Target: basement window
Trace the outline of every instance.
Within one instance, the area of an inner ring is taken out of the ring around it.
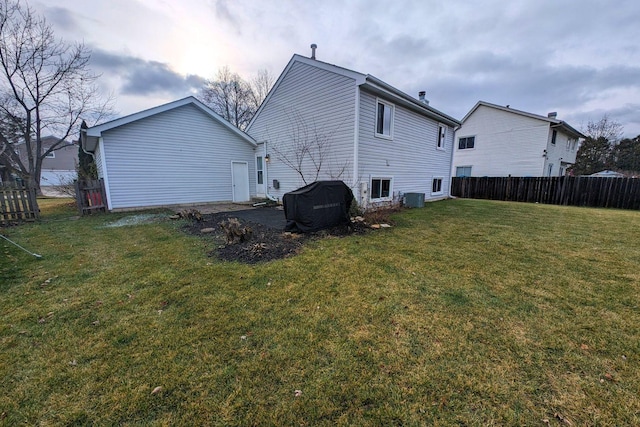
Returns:
[[[432,181],[432,195],[438,195],[443,193],[442,186],[443,178],[441,177],[434,177]]]
[[[380,201],[391,200],[391,196],[392,192],[391,190],[392,186],[392,178],[380,178],[376,177],[371,179],[371,190],[370,197],[371,201]]]

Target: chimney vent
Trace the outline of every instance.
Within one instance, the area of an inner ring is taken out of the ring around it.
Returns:
[[[419,101],[427,105],[429,104],[429,101],[425,98],[426,96],[426,91],[420,91],[418,95],[419,97]]]
[[[312,59],[316,60],[316,52],[317,46],[315,43],[310,45],[312,51],[311,58]]]
[[[549,112],[548,114],[548,118],[550,118],[555,119],[557,116],[557,112]]]

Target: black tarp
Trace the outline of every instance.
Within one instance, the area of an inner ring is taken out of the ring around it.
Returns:
[[[286,220],[285,230],[295,232],[312,232],[327,228],[349,223],[349,210],[354,196],[351,190],[343,181],[317,181],[306,186],[285,194],[283,198],[283,203]]]

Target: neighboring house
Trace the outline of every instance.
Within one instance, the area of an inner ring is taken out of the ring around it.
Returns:
[[[52,151],[42,160],[40,185],[41,187],[67,185],[71,184],[77,177],[78,153],[78,145],[67,141],[63,141],[54,151]],[[43,153],[53,145],[59,143],[60,138],[52,136],[46,136],[41,139]],[[17,147],[18,154],[23,164],[28,164],[28,160],[27,151],[24,143]]]
[[[586,137],[565,122],[557,119],[557,113],[550,113],[546,117],[481,101],[479,101],[463,119],[461,127],[456,131],[456,142],[452,172],[454,176],[564,176],[569,166],[575,163],[579,140]]]
[[[140,208],[144,207],[231,201],[238,202],[249,201],[251,196],[255,194],[255,141],[193,97],[187,97],[87,129],[82,138],[83,148],[94,155],[99,176],[104,179],[109,210]]]
[[[259,144],[255,161],[257,173],[257,194],[281,200],[285,193],[317,180],[341,180],[351,187],[360,206],[365,208],[398,200],[406,192],[424,193],[427,200],[446,198],[449,194],[454,129],[460,122],[428,105],[428,101],[416,99],[374,77],[316,60],[314,53],[311,58],[294,54],[246,130]]]
[[[625,175],[621,173],[610,170],[604,170],[590,175],[588,176],[597,177],[614,177],[618,178],[621,177],[625,177]]]

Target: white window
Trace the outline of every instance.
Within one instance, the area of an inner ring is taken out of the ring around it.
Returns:
[[[381,100],[377,100],[376,120],[376,124],[375,135],[378,137],[392,139],[393,137],[394,106],[394,105]]]
[[[470,166],[460,166],[456,167],[456,177],[470,177],[471,175],[471,171],[472,167]]]
[[[552,176],[553,164],[551,163],[549,164],[548,165],[548,171],[547,176],[551,177]]]
[[[555,130],[552,131],[551,144],[554,145],[556,144],[557,135],[557,131]]]
[[[263,160],[263,156],[257,156],[256,159],[257,182],[258,185],[262,185],[264,182]]]
[[[438,125],[438,137],[437,144],[436,148],[442,150],[446,149],[445,148],[446,128],[446,127],[442,125]]]
[[[45,156],[47,158],[54,159],[55,157],[55,153],[56,152],[52,151]]]
[[[432,181],[432,195],[436,195],[441,194],[443,193],[442,186],[443,178],[441,177],[434,177]]]
[[[470,136],[466,137],[463,137],[459,138],[458,143],[458,149],[473,149],[475,145],[475,136]]]
[[[371,188],[370,197],[371,201],[377,201],[392,200],[392,178],[387,178],[375,177],[371,179]]]

